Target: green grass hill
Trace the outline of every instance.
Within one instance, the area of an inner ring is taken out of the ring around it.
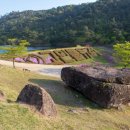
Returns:
[[[4,93],[6,97],[7,101],[1,101],[0,104],[0,130],[119,130],[130,129],[130,107],[126,106],[125,105],[123,111],[119,111],[114,109],[106,110],[107,109],[102,109],[86,99],[82,95],[75,91],[65,86],[61,80],[57,78],[54,78],[36,74],[35,73],[27,72],[23,72],[22,70],[18,69],[14,69],[2,66],[0,66],[0,88]],[[35,112],[25,105],[22,105],[15,103],[17,97],[19,93],[26,83],[30,83],[37,84],[44,88],[52,97],[56,105],[58,112],[58,116],[55,118],[50,118],[42,116],[39,113]],[[77,112],[76,113],[70,112],[68,112],[69,109],[73,109]]]

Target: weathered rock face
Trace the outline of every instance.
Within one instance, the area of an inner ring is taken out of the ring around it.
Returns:
[[[96,67],[92,67],[88,66],[89,67],[77,67],[76,70],[85,74],[99,81],[110,83],[126,84],[129,85],[130,83],[130,69],[118,69],[110,67],[100,66]]]
[[[61,77],[64,82],[69,86],[74,88],[79,91],[83,94],[89,99],[101,106],[105,108],[109,108],[113,106],[116,106],[120,104],[124,104],[129,102],[130,100],[130,70],[128,69],[116,69],[108,67],[103,67],[99,66],[101,67],[84,67],[70,68],[72,67],[63,68],[61,73]]]
[[[39,112],[46,116],[56,116],[57,114],[56,106],[55,105],[51,97],[44,89],[37,86],[36,86],[29,84],[25,86],[19,95],[17,99],[17,102],[19,102],[34,106]]]

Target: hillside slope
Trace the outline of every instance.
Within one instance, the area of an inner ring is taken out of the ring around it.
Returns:
[[[56,47],[69,46],[73,46],[76,44],[87,42],[98,44],[110,44],[114,43],[118,41],[130,41],[130,0],[98,0],[97,2],[93,3],[77,5],[72,5],[55,8],[49,10],[31,11],[32,10],[21,12],[12,12],[0,18],[0,44],[6,43],[7,38],[15,37],[29,40],[32,46],[51,46]]]
[[[64,86],[64,85],[60,79],[39,75],[29,72],[24,72],[20,70],[16,70],[11,68],[0,66],[0,73],[1,71],[0,80],[0,90],[2,90],[8,100],[8,102],[0,102],[0,130],[78,130],[114,130],[119,130],[130,129],[130,107],[125,107],[124,106],[123,111],[120,111],[112,109],[108,110],[102,109],[98,107],[94,104],[86,99],[81,95],[73,90]],[[26,83],[34,83],[39,85],[45,89],[51,95],[54,100],[54,103],[55,101],[58,112],[58,116],[55,118],[48,118],[40,115],[32,110],[31,110],[26,106],[15,103],[17,97],[19,93]],[[75,111],[73,112],[69,111],[71,110]]]

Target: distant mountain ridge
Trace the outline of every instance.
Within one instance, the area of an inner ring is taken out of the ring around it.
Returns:
[[[32,46],[49,46],[58,47],[69,46],[73,46],[77,44],[90,43],[104,45],[112,44],[118,42],[126,41],[130,41],[130,0],[99,0],[94,3],[83,4],[79,5],[71,5],[55,8],[48,10],[33,11],[31,10],[20,12],[12,12],[7,15],[0,17],[0,44],[6,43],[6,39],[14,37],[29,40]]]

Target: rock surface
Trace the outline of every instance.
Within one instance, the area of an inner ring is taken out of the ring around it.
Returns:
[[[50,95],[42,88],[41,87],[29,84],[25,86],[19,95],[17,99],[17,102],[23,103],[34,106],[39,112],[46,116],[56,116],[57,114],[57,112],[55,104]]]
[[[130,69],[116,69],[109,67],[102,67],[104,66],[94,67],[87,66],[85,67],[67,67],[62,69],[61,76],[62,80],[69,86],[72,87],[80,92],[86,96],[87,98],[96,103],[102,107],[107,108],[109,108],[113,106],[119,106],[117,105],[128,103],[130,100]]]
[[[88,75],[88,76],[93,78],[99,81],[110,83],[126,84],[129,85],[130,83],[130,69],[118,69],[110,67],[101,66],[95,67],[87,66],[89,67],[77,67],[76,70],[83,73]]]

